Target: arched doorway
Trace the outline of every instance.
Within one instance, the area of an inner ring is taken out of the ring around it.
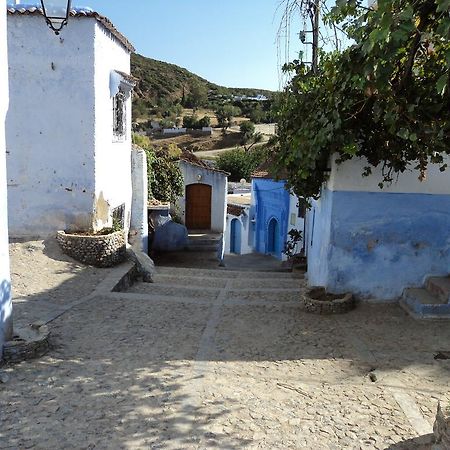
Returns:
[[[207,230],[211,230],[211,211],[212,189],[210,185],[200,184],[193,184],[186,186],[186,214],[185,222],[187,229]]]
[[[242,227],[240,222],[238,219],[234,219],[231,221],[230,234],[230,253],[234,253],[239,254],[241,253],[241,229]]]
[[[279,245],[279,226],[278,221],[274,218],[272,218],[269,222],[268,226],[267,243],[267,253],[278,255]]]

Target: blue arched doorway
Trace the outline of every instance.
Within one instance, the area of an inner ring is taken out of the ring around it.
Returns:
[[[231,221],[230,234],[230,253],[234,253],[239,254],[241,253],[241,227],[242,227],[240,222],[238,219],[234,219]]]
[[[269,222],[268,226],[267,241],[267,253],[275,255],[278,255],[279,247],[279,226],[278,221],[273,217]]]

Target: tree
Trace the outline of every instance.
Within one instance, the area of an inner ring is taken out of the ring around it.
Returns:
[[[266,159],[267,153],[267,149],[257,149],[248,152],[241,148],[235,148],[235,149],[223,152],[219,156],[216,160],[216,164],[219,169],[230,173],[229,179],[232,181],[239,181],[243,178],[248,180],[259,165]]]
[[[196,110],[200,107],[206,105],[208,100],[208,94],[207,90],[205,86],[197,82],[195,82],[191,87],[190,92],[185,101],[185,106],[192,108]]]
[[[233,116],[238,112],[236,108],[231,105],[221,105],[215,112],[219,127],[221,127],[224,133],[225,131],[226,133],[226,129],[232,125],[233,117]]]
[[[249,152],[255,144],[262,142],[263,138],[262,134],[258,132],[255,132],[255,126],[253,122],[249,121],[246,121],[240,124],[240,131],[242,135],[241,143],[246,152]]]
[[[429,162],[441,164],[441,170],[447,169],[442,157],[450,153],[448,145],[450,137],[450,33],[449,0],[378,0],[376,9],[368,9],[362,0],[339,1],[327,19],[341,24],[355,44],[342,52],[322,53],[317,72],[314,73],[299,60],[284,67],[294,74],[277,108],[279,136],[277,158],[278,167],[288,170],[288,182],[297,195],[318,198],[331,155],[337,153],[338,163],[356,157],[365,157],[368,163],[362,175],[369,175],[374,167],[381,166],[383,175],[380,181],[380,188],[394,180],[397,174],[403,172],[412,164],[423,179]]]

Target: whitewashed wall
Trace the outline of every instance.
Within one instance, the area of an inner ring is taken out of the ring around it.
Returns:
[[[95,176],[95,195],[97,210],[95,219],[97,228],[107,224],[110,216],[106,216],[105,200],[110,209],[125,204],[125,220],[127,228],[130,223],[131,199],[132,195],[131,174],[131,94],[126,104],[126,113],[127,123],[125,140],[117,141],[113,136],[113,100],[110,94],[109,84],[111,71],[116,70],[130,74],[130,54],[121,44],[97,23],[95,28],[95,146],[96,171]]]
[[[292,229],[296,229],[302,232],[302,237],[305,241],[305,218],[301,217],[298,217],[298,206],[299,200],[297,196],[293,194],[290,195],[289,215],[288,220],[289,220],[287,229],[287,233]],[[297,247],[297,251],[300,252],[303,246],[303,242],[300,242]],[[283,260],[287,259],[286,255],[283,254]],[[286,240],[290,237],[287,234]]]
[[[249,232],[251,224],[250,215],[250,206],[246,206],[244,212],[241,216],[237,217],[231,214],[227,214],[227,219],[225,239],[225,253],[230,255],[231,235],[231,222],[236,219],[240,222],[241,228],[241,245],[240,254],[247,254],[253,252],[253,247]]]
[[[372,175],[365,177],[361,175],[364,171],[364,167],[368,165],[365,159],[361,158],[356,158],[337,165],[334,158],[332,161],[332,170],[330,178],[326,184],[327,189],[335,191],[373,192],[380,193],[409,193],[432,194],[450,194],[450,178],[449,171],[440,172],[438,164],[431,164],[428,166],[426,179],[422,182],[418,178],[419,173],[410,166],[410,169],[399,175],[392,184],[386,185],[381,191],[378,185],[382,179],[382,175],[381,168],[373,168]],[[450,155],[444,160],[450,167]]]
[[[148,253],[148,189],[147,162],[145,151],[135,146],[132,150],[132,199],[131,213],[130,236],[130,244],[144,253]]]
[[[0,211],[2,212],[0,216],[0,361],[2,358],[2,352],[4,341],[10,338],[12,334],[12,313],[11,290],[8,247],[7,204],[6,169],[5,154],[5,120],[8,107],[8,77],[7,46],[6,41],[7,37],[6,28],[6,2],[0,0],[0,108]]]
[[[41,16],[8,15],[8,42],[10,89],[10,105],[6,122],[6,130],[10,235],[15,236],[45,236],[58,229],[90,227],[92,220],[92,208],[95,193],[94,180],[94,146],[95,124],[94,95],[94,54],[93,50],[95,19],[72,19],[59,37],[46,27]]]

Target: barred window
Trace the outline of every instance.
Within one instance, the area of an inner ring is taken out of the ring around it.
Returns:
[[[118,93],[113,97],[113,133],[115,138],[121,140],[125,139],[126,131],[126,95],[121,88]]]
[[[122,204],[112,210],[113,227],[116,228],[124,229],[125,223],[125,204]]]

